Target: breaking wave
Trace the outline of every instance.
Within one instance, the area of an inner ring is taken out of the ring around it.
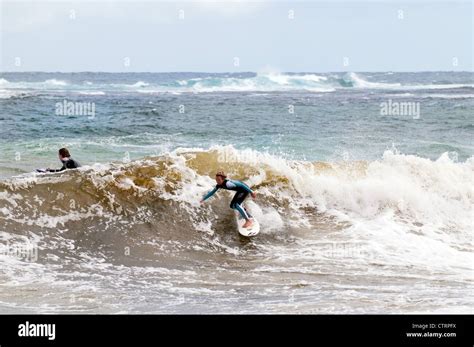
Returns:
[[[436,250],[434,257],[428,258],[442,260],[443,265],[468,269],[474,247],[472,236],[474,193],[472,182],[474,171],[474,161],[472,157],[465,162],[454,162],[446,152],[436,161],[387,151],[381,160],[370,162],[317,162],[291,161],[268,154],[249,150],[238,151],[232,147],[214,147],[209,150],[183,149],[157,157],[150,157],[128,163],[114,163],[91,166],[58,174],[26,175],[9,179],[0,183],[0,220],[3,231],[25,236],[30,233],[49,234],[57,237],[65,233],[77,232],[83,234],[84,230],[101,230],[100,238],[111,232],[133,233],[135,238],[140,238],[140,232],[154,232],[156,236],[167,240],[174,239],[210,250],[216,250],[212,235],[235,231],[233,215],[228,206],[231,194],[221,193],[203,208],[198,201],[213,185],[213,173],[220,169],[226,170],[231,177],[244,180],[258,191],[258,201],[247,203],[263,226],[262,235],[286,235],[297,229],[307,233],[336,232],[346,233],[355,240],[369,240],[375,251],[400,262],[397,252],[404,250],[406,260],[426,262],[425,252]]]
[[[267,92],[290,91],[303,91],[319,93],[332,92],[342,89],[376,89],[399,90],[420,90],[471,89],[474,85],[458,83],[444,84],[427,83],[417,84],[409,84],[378,82],[371,81],[366,77],[352,72],[341,74],[315,74],[311,73],[303,74],[268,73],[254,74],[214,74],[209,76],[184,79],[174,79],[165,81],[139,80],[135,82],[119,83],[111,83],[83,81],[77,82],[55,79],[35,82],[29,81],[20,81],[10,82],[4,78],[0,79],[0,97],[6,98],[29,91],[55,91],[78,92],[82,94],[101,95],[107,92],[148,93],[181,93],[185,92],[200,93],[225,92]]]

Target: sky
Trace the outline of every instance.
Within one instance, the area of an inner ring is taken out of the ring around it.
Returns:
[[[471,1],[337,1],[199,1],[69,1],[1,1],[0,48],[0,71],[30,71],[69,72],[92,71],[115,72],[168,72],[185,71],[208,72],[276,71],[289,72],[370,71],[473,71],[473,6]]]

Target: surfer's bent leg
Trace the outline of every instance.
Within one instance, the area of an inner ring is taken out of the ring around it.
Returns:
[[[242,207],[242,204],[246,197],[247,197],[248,193],[244,192],[237,192],[234,196],[231,202],[230,207],[238,211],[244,219],[249,220],[251,218],[248,214],[246,210]]]

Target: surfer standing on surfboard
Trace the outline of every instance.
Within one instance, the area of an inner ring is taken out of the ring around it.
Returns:
[[[252,226],[253,222],[251,218],[246,210],[242,205],[243,202],[250,193],[252,198],[256,199],[256,193],[249,187],[244,183],[240,181],[227,179],[226,175],[222,170],[216,173],[215,177],[217,185],[209,192],[204,196],[200,203],[203,203],[215,193],[220,189],[232,190],[236,192],[230,204],[230,208],[237,210],[246,221],[242,228],[248,228]]]

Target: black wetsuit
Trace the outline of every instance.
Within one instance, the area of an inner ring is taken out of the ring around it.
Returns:
[[[46,171],[51,172],[59,172],[64,170],[69,169],[79,168],[81,165],[75,160],[70,157],[64,160],[61,160],[63,164],[63,166],[59,169],[49,169]]]

